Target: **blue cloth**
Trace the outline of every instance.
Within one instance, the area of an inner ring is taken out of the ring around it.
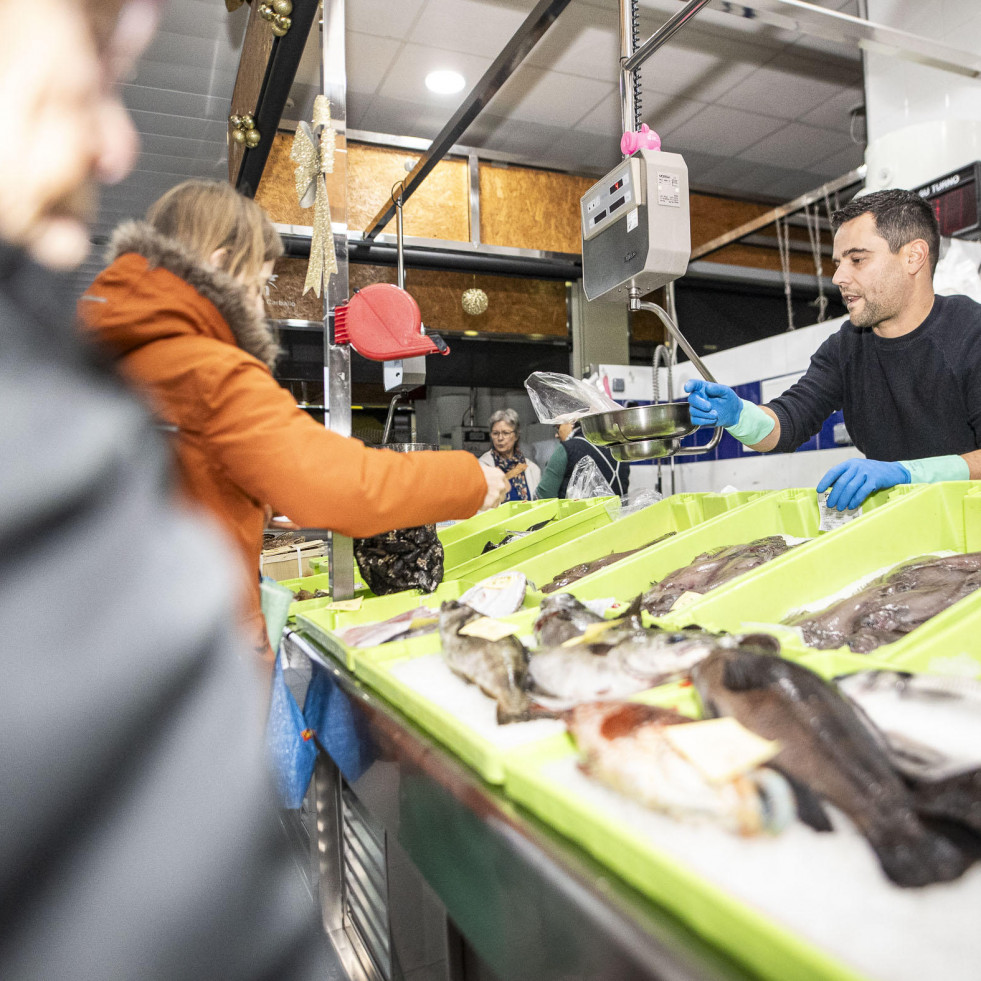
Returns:
[[[827,506],[842,511],[858,507],[874,491],[910,482],[910,472],[899,463],[862,459],[852,459],[836,465],[825,474],[817,486],[817,492],[821,493],[831,487]]]
[[[320,665],[313,661],[311,678],[304,704],[304,715],[308,728],[314,732],[319,743],[330,756],[347,779],[353,783],[368,767],[375,758],[369,740],[360,723],[360,716],[352,711],[348,697],[337,685],[330,673]]]
[[[280,655],[276,653],[270,710],[266,731],[266,744],[272,759],[275,781],[281,807],[288,809],[298,809],[301,805],[312,776],[317,752],[317,748],[300,709],[285,681]]]

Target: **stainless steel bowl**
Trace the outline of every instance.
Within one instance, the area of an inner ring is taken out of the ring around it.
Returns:
[[[598,445],[620,444],[633,441],[642,441],[679,439],[695,431],[698,427],[691,422],[688,401],[683,401],[632,407],[613,412],[599,413],[585,416],[580,419],[584,436],[591,442]]]
[[[609,448],[613,458],[619,462],[631,462],[649,459],[655,459],[673,455],[680,447],[680,439],[674,438],[670,439],[655,439],[609,444]]]

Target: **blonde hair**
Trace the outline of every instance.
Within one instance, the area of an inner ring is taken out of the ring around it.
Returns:
[[[233,277],[248,279],[258,276],[264,263],[280,257],[284,251],[282,242],[264,210],[251,199],[240,194],[228,183],[219,181],[189,180],[175,186],[154,203],[147,212],[147,221],[158,231],[183,243],[206,262],[216,250],[225,249],[228,253],[222,269]]]

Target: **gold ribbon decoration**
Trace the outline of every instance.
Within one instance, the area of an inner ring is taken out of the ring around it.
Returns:
[[[326,96],[320,95],[315,98],[312,125],[302,121],[297,128],[291,152],[291,159],[298,164],[295,171],[295,182],[300,208],[314,207],[313,232],[306,278],[303,293],[313,288],[318,298],[330,275],[338,271],[333,239],[325,174],[333,172],[336,134],[331,124],[330,103]]]

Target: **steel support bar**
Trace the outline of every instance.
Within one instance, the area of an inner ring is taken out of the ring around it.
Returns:
[[[694,261],[771,224],[778,219],[785,217],[817,202],[823,202],[826,196],[865,180],[866,166],[862,166],[803,195],[760,216],[693,249],[690,261]]]
[[[430,145],[404,181],[403,204],[445,155],[508,79],[571,0],[540,0],[523,23]],[[364,232],[364,238],[369,241],[383,229],[395,214],[395,203],[388,203],[370,222]]]
[[[331,276],[324,294],[324,382],[325,425],[331,430],[345,436],[351,436],[351,353],[348,344],[334,344],[333,312],[337,305],[346,303],[349,295],[347,228],[346,65],[345,54],[346,0],[324,0],[322,38],[322,87],[331,104],[331,122],[335,132],[334,173],[342,192],[331,195],[332,229],[338,270]],[[354,596],[354,566],[353,543],[351,539],[332,531],[330,536],[329,569],[330,590],[335,599],[346,599]]]
[[[972,78],[981,78],[981,56],[976,52],[956,48],[894,28],[800,0],[748,0],[742,3],[725,3],[720,6],[724,11],[741,17],[755,19],[779,28],[848,45],[879,54],[883,54]]]
[[[624,72],[631,72],[640,66],[655,51],[664,44],[683,26],[703,8],[709,4],[710,0],[690,0],[683,9],[673,16],[646,41],[636,49],[632,55],[622,65]]]

